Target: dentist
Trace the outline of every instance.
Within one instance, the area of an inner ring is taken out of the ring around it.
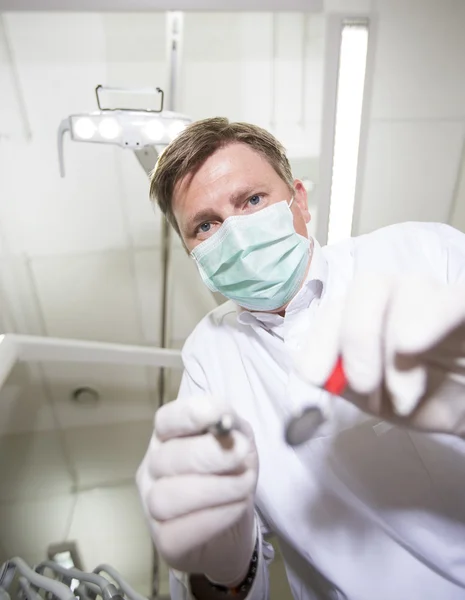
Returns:
[[[322,249],[306,232],[310,216],[303,182],[293,179],[284,148],[271,134],[253,125],[213,118],[191,124],[161,155],[151,178],[151,193],[194,259],[205,284],[230,300],[202,319],[182,349],[185,370],[178,398],[157,411],[152,439],[136,479],[155,545],[169,566],[173,600],[230,598],[260,600],[269,598],[268,565],[274,555],[266,536],[273,532],[278,540],[295,600],[337,599],[360,600],[465,600],[465,441],[465,398],[462,385],[465,366],[465,236],[446,225],[404,223]],[[286,446],[283,431],[288,418],[308,401],[331,406],[331,416],[310,441],[297,448]],[[341,356],[352,396],[331,398],[320,388]],[[207,430],[226,412],[235,414],[236,428],[225,440]]]

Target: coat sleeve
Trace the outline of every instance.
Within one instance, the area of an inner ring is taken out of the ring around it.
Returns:
[[[259,550],[259,557],[255,579],[246,600],[269,600],[269,565],[274,557],[274,549],[264,538],[267,532],[267,528],[256,511],[256,526],[258,530]],[[183,352],[184,371],[178,395],[179,398],[202,393],[210,393],[207,378],[192,346],[190,339]],[[170,570],[170,592],[172,600],[196,600],[191,593],[188,574],[177,571]],[[144,470],[145,458],[138,470]]]
[[[465,234],[450,226],[445,224],[437,224],[435,228],[439,243],[441,255],[440,267],[443,271],[442,275],[445,276],[447,283],[465,283]]]

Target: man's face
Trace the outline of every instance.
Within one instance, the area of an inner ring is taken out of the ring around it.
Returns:
[[[216,232],[227,218],[234,215],[244,215],[256,212],[275,203],[285,200],[290,202],[292,195],[285,182],[281,179],[267,160],[248,146],[241,143],[234,143],[216,151],[193,176],[187,176],[176,185],[173,198],[173,211],[185,245],[189,252]],[[307,237],[306,223],[310,222],[310,215],[308,211],[306,189],[300,180],[294,180],[294,201],[291,208],[294,219],[294,227],[297,233]]]

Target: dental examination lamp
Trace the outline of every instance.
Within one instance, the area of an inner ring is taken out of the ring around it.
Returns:
[[[181,133],[192,120],[188,116],[164,109],[164,92],[159,87],[135,90],[98,85],[95,90],[98,109],[94,112],[70,115],[61,122],[58,132],[58,152],[60,173],[61,177],[65,177],[63,141],[65,132],[69,132],[71,139],[76,142],[107,144],[116,145],[133,151],[147,176],[151,173],[162,150]],[[163,217],[160,235],[162,281],[161,300],[160,329],[161,333],[160,346],[163,349],[167,347],[168,299],[168,282],[170,243],[170,228],[167,219]],[[159,109],[102,108],[100,96],[102,91],[118,94],[130,94],[140,96],[158,94],[159,102]],[[165,371],[161,367],[158,384],[159,403],[163,405],[165,388]],[[170,96],[174,96],[172,89]]]
[[[152,89],[129,90],[121,88],[111,88],[98,85],[95,90],[98,110],[94,112],[70,115],[61,122],[58,133],[58,150],[60,173],[61,177],[65,177],[63,141],[64,135],[68,131],[72,140],[76,142],[111,144],[135,151],[137,158],[148,175],[153,168],[159,153],[156,148],[168,145],[192,120],[185,115],[163,110],[164,98],[164,93],[160,88]],[[116,93],[144,95],[158,93],[160,100],[160,108],[154,109],[102,108],[100,97],[102,91]]]

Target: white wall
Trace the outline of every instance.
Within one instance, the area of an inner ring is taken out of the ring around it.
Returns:
[[[465,72],[463,65],[465,54],[465,4],[460,0],[447,0],[439,2],[435,0],[374,0],[371,11],[375,18],[374,24],[375,50],[372,89],[368,107],[368,135],[365,160],[362,166],[358,212],[353,233],[364,233],[385,225],[407,220],[448,221],[457,180],[465,131]]]

